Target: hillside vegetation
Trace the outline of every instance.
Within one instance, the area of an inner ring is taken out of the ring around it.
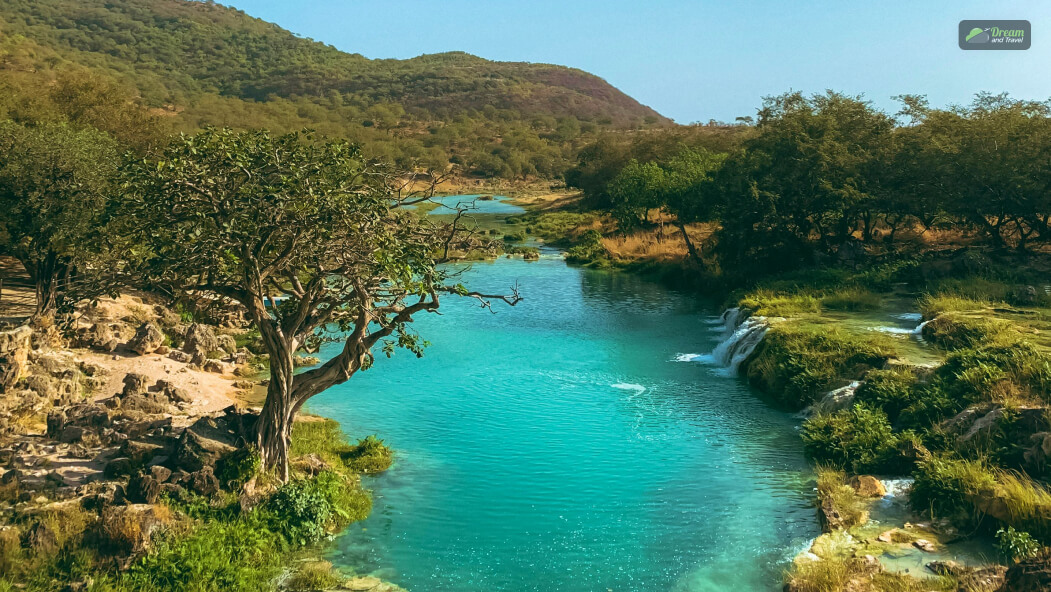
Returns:
[[[371,155],[433,170],[456,164],[479,176],[559,178],[580,147],[602,132],[668,125],[670,121],[591,74],[576,69],[544,64],[494,62],[460,52],[421,56],[407,60],[373,60],[301,37],[272,24],[215,3],[180,0],[13,0],[0,5],[0,109],[8,116],[32,102],[34,85],[49,84],[65,73],[86,68],[136,90],[143,104],[165,118],[175,131],[190,131],[209,125],[289,131],[306,127],[363,144]]]

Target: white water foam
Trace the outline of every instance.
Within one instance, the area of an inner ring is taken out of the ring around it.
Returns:
[[[609,385],[616,389],[633,391],[637,394],[640,394],[646,391],[646,387],[642,385],[638,384],[630,383],[617,383]]]
[[[711,355],[716,363],[726,368],[732,373],[736,373],[739,367],[753,352],[764,337],[769,327],[769,323],[765,317],[759,316],[751,316],[740,322],[730,335],[714,349]]]

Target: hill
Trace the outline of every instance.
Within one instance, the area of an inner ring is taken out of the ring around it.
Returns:
[[[192,130],[202,126],[267,127],[278,130],[312,127],[326,134],[357,140],[377,155],[436,167],[452,161],[479,175],[513,177],[561,175],[578,146],[602,131],[665,126],[672,123],[592,74],[556,65],[491,61],[461,52],[427,55],[407,60],[371,59],[304,38],[235,9],[209,2],[174,0],[7,0],[0,8],[0,67],[46,77],[73,67],[88,68],[114,78],[139,93],[143,103],[170,117],[176,130]]]

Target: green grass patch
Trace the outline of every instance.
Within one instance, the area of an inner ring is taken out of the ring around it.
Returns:
[[[805,450],[810,457],[822,463],[826,463],[838,469],[848,469],[855,473],[876,472],[893,470],[897,465],[896,450],[898,440],[885,413],[880,409],[858,404],[849,409],[812,417],[803,424],[801,434]]]
[[[293,427],[290,453],[293,458],[308,454],[315,454],[332,467],[341,470],[356,473],[376,473],[385,470],[391,466],[393,458],[393,451],[375,436],[366,437],[354,445],[349,444],[338,423],[332,420],[325,419],[318,421],[298,421]]]
[[[843,524],[847,528],[861,524],[866,520],[868,503],[847,483],[847,477],[845,472],[837,468],[825,465],[817,465],[817,486],[819,505],[827,500],[841,517]]]
[[[853,287],[835,291],[822,297],[820,302],[823,307],[830,310],[854,312],[876,310],[881,307],[882,300],[879,295],[863,288]]]
[[[821,301],[817,297],[807,293],[786,293],[765,289],[758,289],[746,295],[738,301],[738,305],[743,309],[748,309],[755,315],[770,317],[796,317],[804,315],[820,313],[821,307]]]

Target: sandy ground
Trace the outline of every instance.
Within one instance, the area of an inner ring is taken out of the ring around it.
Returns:
[[[147,376],[151,386],[161,379],[167,380],[176,387],[186,389],[194,398],[187,412],[194,414],[218,411],[242,400],[235,385],[238,378],[230,374],[224,375],[202,371],[160,355],[152,354],[143,356],[119,350],[113,354],[106,354],[85,350],[76,350],[77,357],[83,361],[97,364],[108,369],[107,382],[95,396],[96,400],[106,398],[123,390],[123,379],[127,373],[139,373]]]

